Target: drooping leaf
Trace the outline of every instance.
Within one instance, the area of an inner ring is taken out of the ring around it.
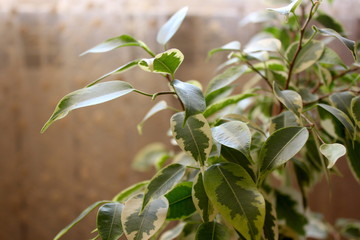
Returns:
[[[212,139],[210,126],[206,120],[203,115],[199,114],[189,117],[184,126],[185,112],[181,112],[173,115],[171,119],[171,128],[174,138],[178,144],[181,149],[186,152],[202,165],[203,165],[209,156],[212,146]]]
[[[348,116],[351,117],[351,102],[355,95],[351,92],[348,91],[344,92],[340,92],[331,94],[329,98],[333,106],[334,106],[343,112]]]
[[[59,239],[65,234],[78,223],[85,218],[88,214],[101,205],[112,202],[110,201],[99,201],[94,203],[87,208],[76,218],[68,225],[64,228],[55,236],[53,240],[57,240]]]
[[[345,143],[345,146],[347,150],[347,156],[350,168],[352,172],[355,179],[360,183],[360,163],[359,159],[360,153],[360,141],[358,140],[353,141],[348,139],[347,139]]]
[[[195,240],[227,240],[231,238],[231,237],[226,227],[216,222],[205,222],[200,225],[197,231],[196,235]]]
[[[241,65],[239,66],[234,66],[227,69],[222,73],[214,77],[210,82],[207,89],[205,94],[206,96],[212,92],[219,89],[224,87],[230,84],[236,80],[245,73],[248,68],[246,65]]]
[[[325,27],[331,29],[332,29],[337,32],[341,34],[342,34],[345,32],[343,27],[336,19],[329,15],[324,12],[320,12],[316,17],[315,19]]]
[[[175,163],[168,166],[159,171],[151,180],[149,184],[148,184],[145,192],[143,204],[143,208],[149,203],[151,199],[155,199],[160,197],[164,195],[172,189],[181,179],[184,176],[185,172],[185,166],[178,164]]]
[[[49,119],[45,124],[41,130],[42,133],[55,121],[65,117],[69,112],[75,109],[79,108],[98,104],[106,102],[114,99],[129,93],[135,89],[128,83],[123,81],[107,81],[109,82],[100,83],[91,87],[83,88],[68,94],[61,99],[55,109],[52,115]]]
[[[213,49],[212,50],[208,52],[208,56],[210,57],[214,54],[218,52],[225,51],[239,51],[241,47],[241,45],[239,41],[234,41],[230,42],[224,45],[219,48]]]
[[[206,101],[206,105],[208,106],[227,97],[229,97],[232,93],[235,87],[230,85],[231,86],[227,86],[214,91],[206,96],[205,101]]]
[[[183,231],[184,228],[186,224],[185,222],[180,222],[177,226],[167,231],[162,234],[159,240],[173,240],[177,238]]]
[[[221,144],[228,147],[239,150],[241,152],[247,157],[250,153],[251,137],[251,133],[246,123],[238,121],[230,121],[232,122],[227,122],[216,127],[212,128],[212,134],[214,139]]]
[[[334,30],[329,28],[325,28],[319,29],[314,26],[315,29],[324,35],[334,37],[341,41],[350,51],[352,54],[354,59],[357,60],[357,46],[355,41],[349,39],[342,36],[337,32]]]
[[[204,184],[206,192],[214,206],[223,217],[229,223],[247,239],[260,239],[264,222],[265,214],[265,202],[263,197],[256,187],[256,185],[249,174],[239,165],[232,163],[222,163],[213,165],[204,172]]]
[[[290,13],[294,13],[298,6],[301,4],[302,0],[292,0],[292,2],[288,5],[283,7],[277,8],[268,8],[268,10],[277,12],[278,13],[285,15],[289,15]]]
[[[260,152],[259,159],[260,166],[259,170],[262,175],[266,174],[279,167],[285,163],[292,158],[295,154],[299,152],[306,142],[309,135],[308,130],[304,127],[287,127],[276,131],[269,137],[263,145]]]
[[[278,240],[279,236],[279,233],[277,219],[275,205],[266,199],[265,198],[266,209],[266,213],[264,227],[263,229],[264,235],[265,240]]]
[[[192,187],[192,199],[195,207],[200,216],[204,222],[206,222],[213,221],[215,217],[216,213],[211,202],[210,201],[205,191],[205,189],[203,181],[203,176],[201,172],[199,172],[194,181],[194,183]]]
[[[141,122],[137,125],[137,129],[140,135],[142,132],[143,126],[146,121],[157,113],[161,111],[165,110],[169,107],[168,106],[166,102],[167,101],[161,100],[152,107],[147,113]]]
[[[192,182],[184,182],[177,184],[172,190],[165,195],[165,196],[168,200],[169,204],[169,209],[167,217],[168,220],[176,220],[183,219],[190,216],[191,215],[196,211],[194,204],[192,200]]]
[[[125,206],[121,215],[121,219],[123,227],[124,232],[128,240],[147,240],[151,238],[162,226],[165,222],[168,209],[168,202],[166,198],[162,196],[149,202],[149,204],[142,210],[143,195],[140,194],[128,200],[125,204]]]
[[[174,78],[174,74],[178,68],[181,64],[184,58],[184,56],[180,50],[176,49],[170,49],[162,53],[157,54],[154,58],[144,59],[140,60],[138,64],[140,68],[144,70],[145,71],[159,73],[166,74],[170,74]]]
[[[160,29],[157,35],[157,41],[159,44],[166,45],[168,42],[174,35],[178,30],[183,21],[186,16],[188,11],[188,7],[184,7],[179,10],[173,15],[171,17]]]
[[[271,134],[277,130],[287,127],[294,127],[299,126],[298,119],[297,119],[295,114],[289,111],[285,111],[280,114],[272,118],[271,119],[271,123],[269,131]]]
[[[126,35],[122,35],[120,36],[114,37],[109,39],[82,53],[81,56],[86,54],[89,53],[100,53],[110,51],[117,48],[128,46],[137,46],[142,48],[149,53],[151,53],[150,49],[146,46],[146,44],[133,38],[132,36]]]
[[[144,190],[146,186],[149,182],[150,181],[143,181],[138,183],[137,183],[125,189],[119,193],[114,197],[112,201],[120,202],[122,203],[129,199],[132,195],[134,195]]]
[[[292,112],[300,118],[300,116],[302,112],[303,106],[302,97],[296,92],[292,90],[280,90],[280,89],[276,83],[275,81],[273,84],[273,88],[274,94],[279,101],[290,111]]]
[[[132,168],[133,168],[138,171],[142,171],[143,172],[148,170],[153,166],[158,170],[161,168],[164,163],[169,157],[169,152],[164,144],[157,142],[155,142],[148,145],[143,148],[136,154],[132,163]]]
[[[346,154],[346,149],[343,145],[338,143],[333,143],[335,144],[322,144],[320,147],[320,151],[328,160],[328,164],[327,168],[332,168],[335,164],[338,159]]]
[[[358,97],[353,98],[351,102],[351,115],[354,120],[354,121],[357,125],[358,128],[360,128],[360,96],[356,96]]]
[[[188,117],[201,113],[205,110],[206,106],[205,100],[201,90],[199,88],[192,84],[180,81],[175,79],[172,84],[173,84],[175,90],[178,96],[184,105],[185,109],[185,120],[183,121],[186,121]]]
[[[98,212],[97,219],[97,227],[99,234],[102,239],[103,240],[117,240],[122,236],[123,232],[121,221],[121,213],[124,207],[124,205],[120,203],[116,202],[112,202],[114,203],[108,203],[100,207]]]

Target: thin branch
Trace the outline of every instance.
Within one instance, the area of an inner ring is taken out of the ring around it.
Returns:
[[[333,82],[334,80],[342,77],[346,75],[347,74],[360,70],[360,67],[356,66],[358,67],[354,67],[346,70],[342,72],[337,75],[335,75],[332,79]]]
[[[265,76],[257,69],[248,61],[245,61],[245,62],[250,68],[252,70],[258,74],[261,78],[265,80],[269,87],[272,89],[272,86],[268,78]]]

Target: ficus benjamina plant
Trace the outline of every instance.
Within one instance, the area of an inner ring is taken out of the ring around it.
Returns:
[[[127,34],[111,38],[84,53],[98,53],[129,46],[143,49],[145,57],[131,61],[104,75],[83,88],[70,93],[62,98],[41,131],[45,131],[53,122],[64,117],[72,110],[109,101],[130,93],[148,96],[150,100],[157,100],[160,95],[173,95],[179,102],[178,106],[173,106],[164,100],[157,101],[137,127],[140,132],[146,120],[162,110],[174,112],[170,119],[171,142],[179,147],[177,151],[167,149],[168,144],[154,143],[140,150],[135,158],[134,167],[145,169],[155,165],[157,172],[150,180],[137,183],[122,191],[111,200],[97,202],[87,208],[71,223],[55,236],[54,240],[60,238],[93,210],[98,209],[94,239],[115,240],[123,236],[129,240],[159,239],[163,240],[180,239],[216,240],[239,239],[257,240],[262,239],[297,239],[312,238],[323,239],[344,237],[352,239],[360,238],[360,224],[354,220],[341,219],[333,226],[328,223],[317,213],[312,212],[308,204],[308,191],[323,177],[328,178],[333,173],[339,173],[335,162],[342,157],[346,158],[355,179],[360,182],[360,124],[359,69],[357,43],[347,38],[342,25],[331,16],[320,10],[322,2],[318,0],[293,0],[288,5],[253,13],[240,22],[244,25],[253,22],[262,22],[262,29],[243,48],[239,41],[233,41],[210,51],[208,55],[221,54],[228,57],[204,89],[198,81],[185,82],[176,78],[176,72],[184,60],[183,52],[175,48],[167,48],[169,41],[177,31],[186,16],[188,8],[184,7],[175,13],[160,29],[156,41],[165,48],[163,52],[155,53],[143,42]],[[134,68],[160,75],[168,82],[169,90],[149,94],[133,87],[130,83],[118,80],[104,81],[108,76],[128,71]],[[346,64],[342,59],[328,44],[332,40],[344,44],[353,58],[350,64]],[[241,83],[241,89],[236,89],[236,83]]]

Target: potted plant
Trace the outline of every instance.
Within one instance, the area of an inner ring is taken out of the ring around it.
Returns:
[[[219,73],[204,87],[197,81],[184,82],[176,78],[176,72],[185,58],[179,49],[167,49],[168,42],[179,28],[187,13],[187,7],[180,9],[160,29],[157,36],[157,42],[165,47],[165,52],[155,53],[144,43],[127,34],[111,38],[84,53],[106,52],[121,47],[131,46],[143,49],[148,57],[131,61],[108,73],[86,86],[63,97],[56,107],[54,112],[43,128],[42,133],[55,121],[64,117],[72,110],[109,101],[130,93],[148,96],[151,101],[162,95],[173,95],[179,102],[179,109],[163,100],[159,101],[152,107],[138,126],[140,133],[145,120],[164,109],[173,112],[170,122],[172,142],[179,147],[177,153],[154,144],[142,149],[136,158],[138,164],[153,164],[158,170],[152,179],[138,183],[122,191],[111,200],[96,202],[85,210],[54,238],[58,239],[93,210],[98,208],[96,238],[109,240],[118,239],[124,234],[128,240],[161,239],[298,239],[308,237],[324,239],[341,232],[346,238],[359,237],[359,223],[342,219],[337,227],[332,227],[310,210],[307,201],[308,190],[320,179],[338,171],[335,164],[340,157],[345,155],[356,179],[360,181],[360,138],[358,130],[360,125],[359,69],[357,43],[345,37],[343,28],[334,18],[319,10],[322,2],[317,0],[293,0],[286,6],[268,9],[265,13],[255,13],[243,20],[243,24],[254,20],[266,22],[261,32],[254,36],[244,47],[236,40],[210,51],[209,56],[227,53],[227,59],[218,69]],[[118,80],[104,81],[108,76],[124,72],[134,68],[162,75],[169,85],[169,90],[150,93],[134,88],[130,83]],[[354,61],[347,65],[328,44],[331,39],[342,42],[351,53]],[[252,77],[245,83],[241,78],[246,75]],[[241,80],[243,84],[239,90],[235,88]],[[295,11],[299,8],[303,9],[300,14]],[[294,186],[294,178],[299,187]]]

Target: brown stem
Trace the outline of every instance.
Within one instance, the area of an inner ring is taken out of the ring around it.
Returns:
[[[272,86],[268,78],[265,76],[257,69],[248,61],[244,62],[250,67],[250,69],[257,73],[261,78],[265,80],[265,81],[272,90]]]

